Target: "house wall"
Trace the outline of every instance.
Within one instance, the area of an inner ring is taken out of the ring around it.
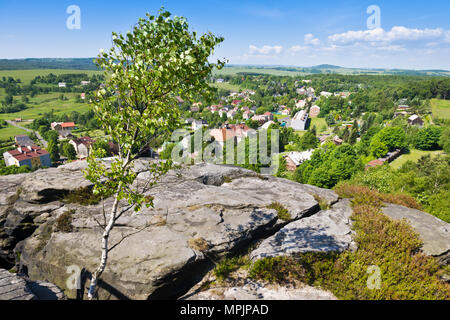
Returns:
[[[89,156],[89,150],[84,144],[80,144],[78,147],[78,154],[77,154],[80,158],[84,158]]]
[[[286,169],[289,171],[295,171],[297,167],[295,163],[288,157],[285,158],[286,162]]]
[[[28,165],[30,168],[31,170],[33,167],[31,160],[32,159],[25,159],[27,160],[23,160],[19,162],[19,166],[23,166]]]
[[[3,155],[6,167],[7,166],[16,165],[16,162],[14,157],[9,154],[9,152],[5,152],[4,154],[3,152]]]
[[[45,154],[47,155],[42,155],[40,158],[41,166],[47,167],[51,167],[52,165],[51,161],[50,154]]]

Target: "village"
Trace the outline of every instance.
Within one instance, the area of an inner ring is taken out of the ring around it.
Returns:
[[[190,149],[190,136],[197,130],[206,130],[211,139],[222,147],[231,140],[236,145],[258,131],[272,129],[289,129],[295,134],[290,136],[286,149],[281,154],[286,162],[286,170],[293,172],[305,161],[310,160],[315,148],[330,142],[337,146],[341,146],[344,141],[338,129],[345,128],[351,130],[356,123],[357,142],[360,134],[359,128],[363,122],[362,117],[353,121],[343,119],[339,116],[332,130],[330,126],[318,133],[315,124],[321,114],[320,104],[331,97],[338,98],[351,105],[351,92],[347,91],[330,92],[321,90],[316,96],[316,90],[311,85],[312,80],[308,79],[295,80],[293,96],[290,108],[284,104],[276,103],[271,107],[271,111],[256,106],[255,90],[245,89],[239,91],[225,91],[226,95],[217,96],[218,104],[206,105],[201,101],[187,105],[181,97],[176,97],[180,109],[185,108],[183,128],[189,133],[180,142],[184,150]],[[88,157],[96,140],[88,135],[75,137],[73,132],[78,130],[77,124],[71,120],[66,122],[52,122],[49,129],[57,133],[57,141],[67,143],[70,149],[67,153],[71,156],[62,156],[57,159],[51,159],[49,152],[26,135],[20,135],[15,137],[16,148],[3,153],[6,166],[27,166],[31,169],[36,168],[53,166],[71,161],[84,160]],[[398,100],[398,105],[393,115],[393,119],[400,117],[407,118],[408,125],[421,127],[425,124],[421,117],[412,113],[409,106],[405,104],[407,99]],[[301,137],[305,132],[309,131],[314,127],[317,143],[312,143],[308,150],[295,150],[293,137]],[[392,161],[401,155],[402,149],[396,149],[368,162],[366,168],[378,166]],[[113,157],[118,151],[114,142],[103,139],[103,146],[107,143],[107,153]],[[171,141],[167,141],[151,154],[157,157]],[[226,81],[220,77],[212,80],[218,84],[222,84]],[[276,92],[273,97],[284,97],[286,93]],[[66,82],[59,82],[57,87],[66,88]],[[90,81],[81,81],[82,86],[90,85]],[[86,99],[86,93],[80,93],[80,99]],[[20,123],[23,119],[16,119],[15,123]],[[99,88],[103,88],[102,83]]]

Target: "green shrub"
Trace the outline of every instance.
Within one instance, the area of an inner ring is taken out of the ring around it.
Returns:
[[[72,216],[74,213],[73,209],[65,212],[58,217],[55,222],[55,231],[65,232],[66,233],[71,232],[73,228],[72,225]]]
[[[283,205],[278,202],[274,202],[267,206],[267,208],[276,210],[277,212],[278,218],[284,221],[288,221],[292,220],[292,218],[289,212]]]
[[[248,256],[235,256],[237,257],[226,258],[222,259],[216,266],[213,272],[217,279],[222,281],[226,279],[231,273],[248,264],[249,264],[249,261]]]
[[[358,246],[357,251],[345,251],[341,253],[308,253],[297,255],[295,259],[283,257],[261,259],[254,263],[250,271],[250,277],[282,284],[287,281],[300,280],[314,286],[321,287],[332,292],[335,296],[341,299],[352,299],[411,300],[418,299],[441,300],[450,299],[450,286],[438,278],[441,274],[449,271],[439,266],[437,260],[420,252],[422,244],[418,234],[405,220],[396,221],[381,213],[382,198],[378,192],[359,186],[347,186],[339,188],[340,195],[353,196],[352,205],[353,209],[352,220],[355,233],[354,239]],[[380,288],[369,288],[368,282],[370,278],[372,265],[380,269]]]
[[[75,190],[70,192],[65,196],[64,195],[63,201],[67,203],[75,203],[83,205],[93,205],[98,204],[102,200],[100,196],[93,193],[91,188],[87,187],[83,188],[79,188]]]
[[[328,204],[326,200],[322,199],[320,196],[315,194],[314,196],[313,194],[314,199],[318,202],[319,205],[321,210],[328,210],[330,209],[330,205]]]
[[[293,258],[289,257],[279,256],[281,257],[268,258],[264,258],[256,261],[252,266],[249,271],[249,276],[256,280],[261,280],[266,281],[272,283],[276,283],[281,284],[291,282],[297,280],[305,280],[305,271]]]

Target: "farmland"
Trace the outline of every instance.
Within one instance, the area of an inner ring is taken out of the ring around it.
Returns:
[[[101,74],[101,71],[84,70],[80,70],[58,69],[34,69],[32,70],[0,70],[0,78],[5,77],[12,77],[15,79],[20,78],[23,84],[29,84],[35,77],[40,76],[44,76],[53,73],[54,75],[69,74],[78,74],[82,73],[86,74],[90,76],[96,74]]]
[[[41,94],[29,99],[29,108],[21,111],[20,112],[0,114],[0,119],[9,120],[19,118],[27,120],[35,119],[45,113],[54,110],[55,114],[69,113],[73,111],[84,112],[90,110],[90,105],[86,103],[76,103],[75,98],[79,93],[64,93],[64,97],[68,99],[63,101],[59,99],[61,93],[51,93],[47,94]],[[16,97],[14,98],[20,99],[20,97]],[[2,98],[0,95],[0,101]]]
[[[0,141],[3,140],[7,140],[10,138],[12,138],[17,135],[27,134],[27,132],[25,130],[9,125],[5,127],[0,129]]]
[[[433,116],[438,118],[445,119],[450,119],[450,100],[432,99],[431,104]]]
[[[397,169],[401,167],[402,165],[408,161],[411,161],[415,162],[423,156],[430,155],[433,157],[439,154],[443,154],[443,152],[441,151],[424,151],[415,149],[411,149],[409,153],[401,155],[400,157],[393,161],[390,165],[392,168]]]

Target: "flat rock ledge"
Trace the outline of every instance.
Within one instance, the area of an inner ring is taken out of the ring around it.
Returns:
[[[249,282],[242,286],[232,287],[216,287],[190,295],[188,295],[182,298],[184,300],[338,300],[331,292],[305,285],[298,288],[291,286],[270,285],[258,282],[249,281]]]
[[[350,218],[352,211],[349,199],[343,199],[331,207],[331,210],[323,210],[311,216],[290,223],[284,227],[272,236],[262,241],[258,248],[251,252],[250,257],[253,260],[269,257],[286,256],[309,252],[323,252],[351,250],[357,249],[352,237],[353,232],[351,229],[352,224]]]
[[[61,289],[55,285],[44,281],[31,281],[22,276],[10,272],[4,269],[0,269],[0,300],[64,300],[65,296]]]
[[[146,225],[151,225],[144,230],[129,237],[110,253],[108,267],[102,277],[103,282],[99,287],[99,299],[174,299],[185,293],[208,272],[212,264],[208,257],[219,257],[273,234],[290,222],[314,215],[320,211],[319,201],[331,205],[339,200],[334,191],[297,183],[284,179],[263,175],[238,167],[203,163],[170,171],[152,188],[144,194],[154,197],[154,207],[135,213],[131,210],[121,217],[110,238],[112,245],[120,240],[122,234],[134,233]],[[91,185],[83,176],[82,169],[86,168],[86,161],[78,161],[61,167],[36,171],[19,177],[0,180],[0,190],[14,186],[14,192],[5,195],[8,209],[4,211],[0,220],[0,256],[12,262],[15,257],[20,256],[20,265],[27,266],[29,278],[35,280],[46,279],[62,288],[67,296],[71,298],[78,296],[79,292],[65,288],[68,275],[67,268],[74,265],[85,270],[87,275],[98,266],[101,253],[101,230],[96,221],[103,221],[102,204],[87,206],[63,203],[60,197],[77,188]],[[71,211],[73,231],[69,232],[56,231],[55,224],[58,216]],[[149,176],[148,168],[149,159],[139,159],[134,167],[138,175],[135,183],[142,185]],[[289,211],[291,219],[287,222],[279,218],[276,210],[267,207],[277,202]],[[108,213],[113,204],[112,199],[105,199],[104,208]],[[85,293],[89,281],[82,284]]]
[[[411,224],[411,225],[419,235],[423,242],[422,250],[425,254],[434,256],[446,261],[447,265],[450,261],[450,224],[427,213],[422,211],[398,205],[386,203],[382,209],[383,213],[393,219],[399,220],[404,219]]]

